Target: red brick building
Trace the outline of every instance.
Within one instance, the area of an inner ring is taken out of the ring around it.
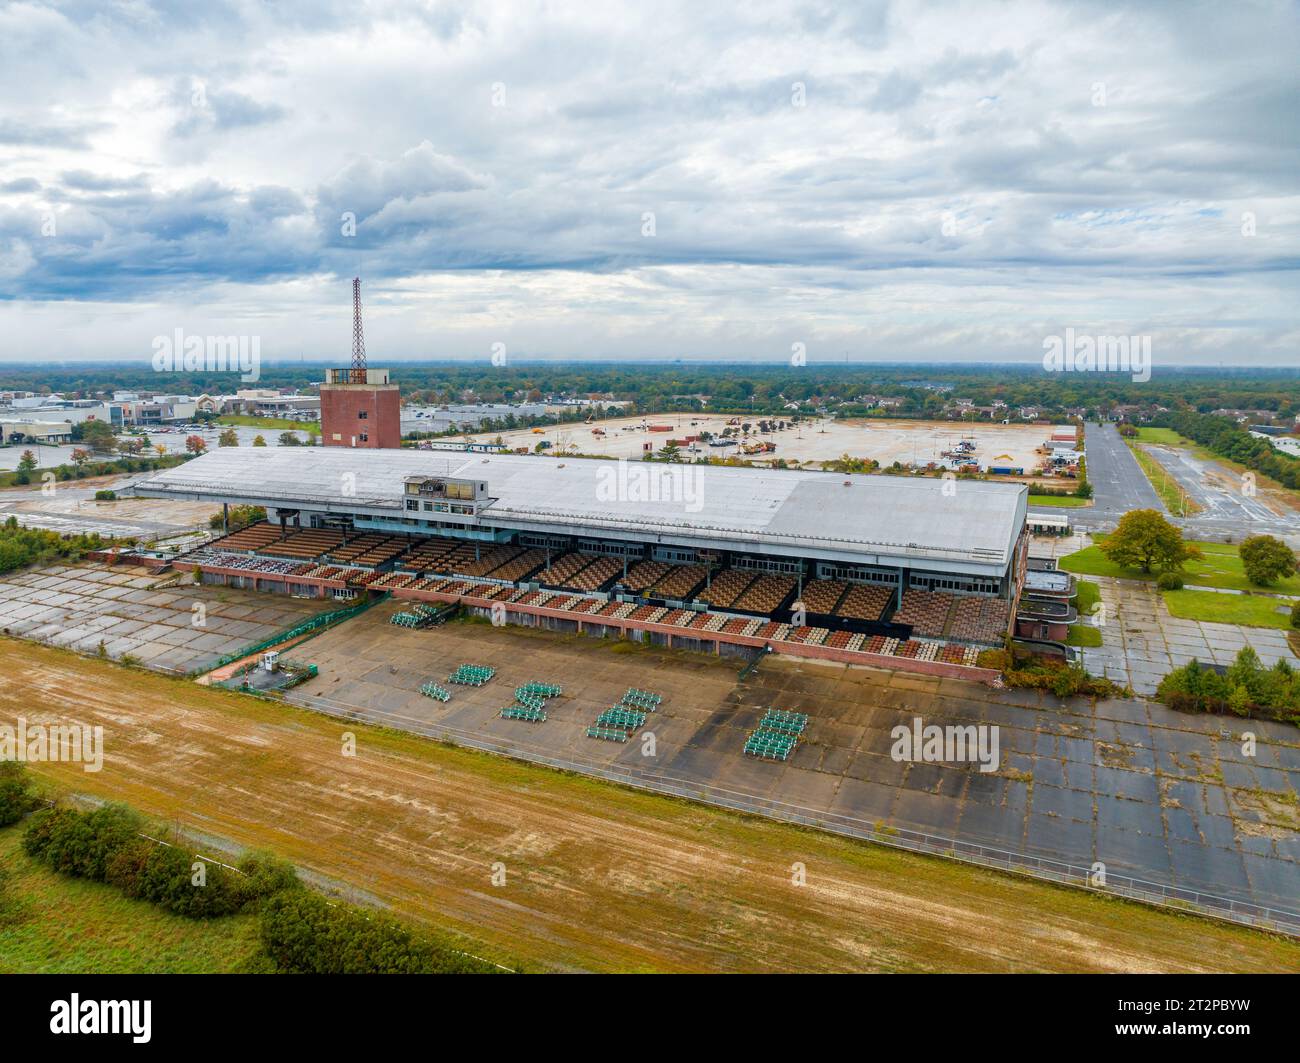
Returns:
[[[352,383],[352,371],[345,369],[327,370],[326,382],[321,386],[322,445],[377,449],[397,449],[401,444],[399,387],[389,382],[389,372],[385,369],[367,369],[365,383]]]

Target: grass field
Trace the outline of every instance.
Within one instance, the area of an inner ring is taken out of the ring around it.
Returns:
[[[218,427],[236,426],[262,428],[279,432],[290,431],[320,433],[320,422],[229,414],[222,416],[213,423]]]
[[[0,865],[10,871],[0,903],[0,973],[225,973],[239,970],[258,950],[256,916],[244,915],[205,922],[170,914],[147,902],[125,898],[116,887],[57,874],[27,857],[21,847],[22,825],[0,829]]]
[[[1201,512],[1202,507],[1189,496],[1151,453],[1140,446],[1134,444],[1132,440],[1126,440],[1132,453],[1166,509],[1172,515],[1186,517]]]
[[[1028,497],[1028,505],[1033,506],[1068,508],[1078,508],[1092,505],[1092,500],[1079,498],[1072,496],[1036,495],[1031,493]]]
[[[1100,589],[1096,583],[1079,578],[1076,582],[1076,595],[1072,601],[1079,615],[1080,622],[1071,626],[1068,633],[1067,644],[1073,646],[1094,648],[1102,645],[1102,638],[1100,629],[1094,626],[1091,621],[1093,608],[1100,602]]]
[[[1184,570],[1185,583],[1215,588],[1239,590],[1262,590],[1271,593],[1300,595],[1300,574],[1278,582],[1266,588],[1257,587],[1246,578],[1237,545],[1202,541],[1192,541],[1203,555],[1201,559],[1188,561]],[[1104,542],[1105,536],[1094,536],[1094,544],[1060,559],[1058,567],[1079,575],[1107,576],[1124,579],[1154,581],[1158,574],[1123,568],[1109,561],[1102,552],[1099,543]]]
[[[1286,629],[1290,628],[1290,615],[1277,612],[1279,608],[1287,603],[1275,598],[1182,589],[1184,590],[1161,592],[1171,615],[1179,618],[1247,626]]]
[[[1175,446],[1193,446],[1194,444],[1172,429],[1160,427],[1151,427],[1139,427],[1137,439],[1141,442],[1145,442]]]
[[[1080,623],[1070,626],[1067,635],[1066,644],[1071,646],[1089,648],[1100,647],[1103,643],[1100,629],[1086,623]]]
[[[1300,943],[1166,911],[683,802],[302,710],[10,639],[0,639],[0,720],[10,722],[37,701],[48,714],[106,726],[104,771],[85,774],[77,765],[41,764],[38,775],[60,787],[124,800],[152,817],[242,845],[271,849],[314,873],[355,887],[404,916],[470,937],[476,953],[541,969],[641,971],[1113,971],[1300,970]],[[505,865],[507,885],[491,885],[493,864]],[[343,733],[356,737],[356,756],[344,755]],[[803,886],[791,879],[795,863],[807,869]],[[243,944],[231,942],[229,964]]]

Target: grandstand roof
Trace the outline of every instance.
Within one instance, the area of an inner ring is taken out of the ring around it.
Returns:
[[[1025,519],[1027,489],[1020,485],[965,480],[831,473],[532,456],[314,447],[308,448],[221,448],[137,484],[137,493],[150,496],[244,503],[399,520],[426,516],[404,510],[404,478],[421,474],[487,481],[490,501],[479,522],[492,527],[599,536],[775,554],[810,552],[854,562],[987,572],[1005,570]]]

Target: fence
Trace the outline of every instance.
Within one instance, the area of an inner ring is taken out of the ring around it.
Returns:
[[[362,601],[358,604],[316,615],[286,630],[254,644],[249,645],[222,657],[212,664],[206,665],[191,674],[196,675],[203,674],[311,632],[317,632],[355,616],[382,602],[388,597],[387,593],[376,598]]]

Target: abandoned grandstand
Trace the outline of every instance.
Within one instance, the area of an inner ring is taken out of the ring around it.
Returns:
[[[443,454],[406,450],[223,448],[139,483],[137,493],[146,496],[266,507],[269,520],[223,536],[178,559],[208,582],[297,594],[348,598],[381,591],[402,599],[456,603],[504,622],[635,638],[717,653],[767,651],[951,675],[970,673],[982,648],[1003,644],[1025,573],[1027,491],[1019,484],[505,455]]]

